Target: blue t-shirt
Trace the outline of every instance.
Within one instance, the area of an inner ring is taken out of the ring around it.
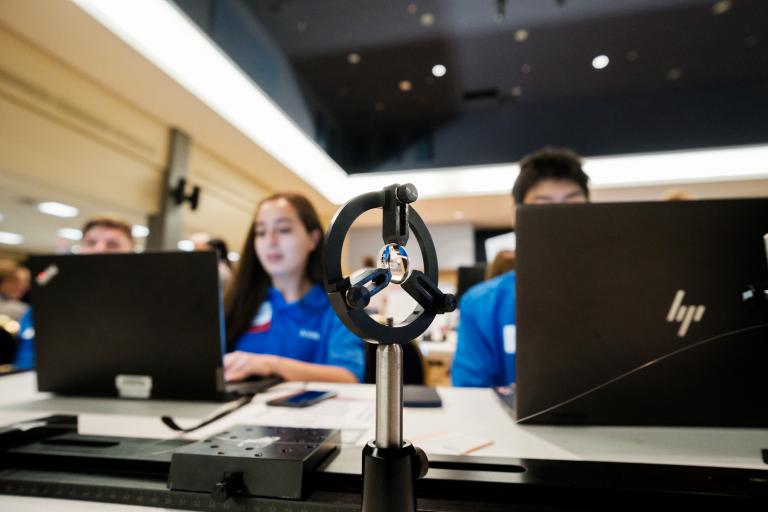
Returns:
[[[515,366],[516,342],[515,307],[515,272],[510,272],[479,284],[469,289],[462,297],[459,304],[460,318],[458,332],[458,343],[451,372],[453,386],[476,387],[506,386],[514,382],[516,377]]]
[[[279,291],[273,288],[269,288],[267,298],[261,305],[249,330],[238,339],[235,346],[236,350],[256,353],[277,355],[307,362],[341,367],[350,371],[362,382],[365,364],[363,342],[344,326],[334,311],[322,286],[317,284],[304,297],[292,303],[286,303]]]
[[[31,307],[24,314],[20,319],[20,327],[18,333],[18,344],[13,365],[18,369],[32,369],[35,365],[34,329]]]

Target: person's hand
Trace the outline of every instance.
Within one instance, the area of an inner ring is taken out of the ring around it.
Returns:
[[[224,376],[226,381],[237,381],[245,379],[251,376],[267,376],[275,373],[276,356],[250,353],[237,351],[225,354],[224,359]]]

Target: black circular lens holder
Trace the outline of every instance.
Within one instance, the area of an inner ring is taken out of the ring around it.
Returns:
[[[356,334],[367,341],[385,344],[405,344],[416,338],[427,329],[437,314],[453,311],[457,304],[452,294],[443,294],[436,286],[438,271],[436,251],[430,234],[422,219],[410,205],[419,197],[414,184],[386,186],[382,191],[366,193],[351,200],[339,210],[332,221],[327,233],[325,261],[326,290],[333,308],[344,324]],[[348,232],[355,220],[368,210],[383,208],[382,239],[384,244],[406,245],[409,238],[409,230],[413,232],[419,244],[425,271],[412,270],[400,285],[418,304],[410,315],[399,325],[384,325],[371,318],[365,310],[372,296],[382,291],[392,281],[389,270],[382,268],[367,269],[353,278],[343,276],[341,265],[342,247]]]

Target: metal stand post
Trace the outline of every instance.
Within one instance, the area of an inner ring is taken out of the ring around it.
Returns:
[[[403,410],[402,389],[402,347],[397,344],[386,345],[380,344],[376,350],[376,441],[369,441],[363,451],[363,491],[362,512],[388,512],[393,511],[416,512],[415,480],[426,475],[428,463],[425,453],[402,439],[402,414]]]

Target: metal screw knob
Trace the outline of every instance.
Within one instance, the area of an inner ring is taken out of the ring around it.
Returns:
[[[408,204],[415,202],[418,198],[418,193],[416,188],[413,184],[409,183],[407,184],[399,185],[396,190],[396,196],[398,200],[403,203]]]

